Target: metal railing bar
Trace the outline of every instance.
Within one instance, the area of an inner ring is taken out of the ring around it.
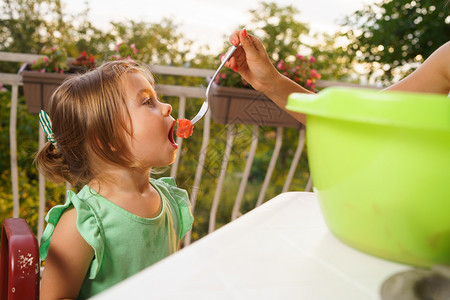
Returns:
[[[0,83],[10,85],[16,85],[20,86],[23,85],[21,76],[17,74],[1,73],[0,74]]]
[[[0,52],[0,61],[12,62],[16,62],[31,63],[37,59],[44,56],[45,55],[27,54],[22,53],[4,52]]]
[[[205,163],[210,134],[211,114],[210,109],[203,118],[203,136],[200,153],[195,175],[193,187],[191,193],[191,199],[192,213],[194,214],[195,207],[196,201],[198,194],[202,176],[203,170]],[[189,246],[191,239],[191,231],[188,231],[185,236],[184,246]]]
[[[18,85],[13,85],[12,88],[11,101],[9,129],[10,147],[10,154],[11,174],[11,178],[13,198],[13,217],[19,217],[19,188],[18,173],[17,150],[17,117],[18,95]]]
[[[275,147],[269,164],[263,184],[255,206],[256,207],[262,204],[271,178],[275,167],[276,162],[279,156],[280,151],[282,144],[282,138],[283,128],[281,127],[277,127],[276,140]]]
[[[202,87],[177,86],[173,85],[156,85],[156,92],[159,94],[166,96],[180,96],[182,95],[186,97],[195,98],[203,98],[205,97],[206,89]]]
[[[182,151],[181,151],[183,143],[183,138],[178,137],[176,138],[176,142],[179,146],[178,151],[178,155],[176,155],[176,157],[175,161],[172,165],[171,169],[170,176],[176,179],[176,176]],[[186,96],[181,96],[180,95],[179,100],[178,119],[183,119],[185,116]]]
[[[285,183],[282,190],[282,193],[288,191],[295,173],[297,166],[303,150],[305,142],[305,127],[303,124],[299,132],[299,138],[297,148],[292,161]]]
[[[316,82],[316,87],[319,88],[324,88],[337,86],[344,87],[364,88],[369,89],[380,89],[383,87],[372,85],[362,85],[355,83],[350,83],[333,81],[323,80],[319,80],[317,81]]]
[[[305,192],[310,192],[312,189],[313,184],[312,181],[312,177],[310,173],[308,181],[305,188]]]
[[[215,71],[214,70],[206,69],[194,68],[178,67],[172,66],[154,65],[150,65],[150,68],[153,73],[165,75],[185,76],[200,77],[211,77],[213,76]]]
[[[227,137],[225,151],[223,158],[219,177],[214,196],[210,212],[209,224],[208,233],[214,232],[215,228],[215,224],[218,206],[219,204],[225,178],[227,170],[229,159],[231,153],[234,137],[234,124],[229,124],[227,130]]]
[[[249,153],[246,162],[244,173],[241,181],[236,199],[233,207],[231,220],[234,220],[241,215],[240,208],[243,197],[248,180],[250,173],[251,168],[255,155],[258,142],[258,134],[259,126],[254,124],[252,135],[252,141]]]
[[[46,195],[45,182],[46,180],[44,176],[41,172],[39,172],[38,179],[39,196],[38,225],[37,233],[38,237],[38,241],[40,242],[44,229],[45,212],[46,204]],[[46,142],[46,137],[44,132],[41,127],[40,125],[39,128],[39,133],[38,137],[39,145],[39,149],[42,149]]]

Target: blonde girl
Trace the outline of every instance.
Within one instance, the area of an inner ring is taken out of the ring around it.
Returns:
[[[176,121],[171,116],[172,106],[159,101],[155,89],[153,78],[147,68],[132,61],[113,61],[82,75],[76,75],[67,80],[55,91],[45,112],[41,111],[40,120],[49,141],[38,153],[35,160],[41,172],[50,180],[56,182],[68,181],[77,189],[77,193],[68,190],[66,203],[52,208],[46,216],[47,226],[42,237],[40,249],[41,260],[46,260],[41,285],[41,299],[85,299],[100,292],[175,252],[179,247],[180,240],[191,227],[193,222],[187,192],[176,187],[174,178],[151,179],[149,175],[152,168],[170,165],[174,161],[178,147],[173,138],[173,132]]]

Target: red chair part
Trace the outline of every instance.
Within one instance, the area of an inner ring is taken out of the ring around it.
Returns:
[[[1,240],[0,281],[0,299],[17,300],[39,299],[40,271],[40,261],[37,241],[32,231],[25,220],[21,218],[11,218],[5,220],[2,227]]]

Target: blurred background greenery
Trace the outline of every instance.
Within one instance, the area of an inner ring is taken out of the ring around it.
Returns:
[[[326,80],[387,85],[410,73],[438,47],[450,40],[450,23],[448,4],[445,0],[384,0],[368,6],[341,20],[342,31],[331,34],[311,34],[308,25],[298,20],[299,9],[292,6],[281,6],[272,2],[260,2],[258,6],[248,12],[252,22],[235,27],[239,29],[244,27],[262,40],[274,62],[282,58],[289,62],[296,54],[313,55],[316,59],[316,68]],[[89,4],[85,4],[85,11],[76,15],[66,12],[60,0],[0,0],[0,51],[21,53],[38,54],[44,46],[65,47],[70,57],[78,57],[83,51],[94,54],[98,62],[106,60],[114,53],[115,46],[121,42],[134,43],[139,50],[135,59],[151,64],[213,69],[218,66],[220,53],[212,56],[201,48],[195,53],[190,52],[191,41],[185,38],[173,19],[165,19],[157,23],[136,22],[132,21],[112,23],[113,29],[106,32],[96,28],[88,18]],[[38,173],[32,164],[33,156],[38,148],[38,116],[28,113],[23,94],[20,89],[17,126],[20,204],[20,216],[25,218],[36,232],[38,213]],[[192,235],[193,241],[207,234],[209,214],[224,151],[227,127],[212,122],[210,146],[195,210],[195,221]],[[242,163],[245,159],[251,140],[252,127],[245,125],[237,125],[235,143],[239,148],[232,152],[225,184],[226,190],[222,197],[216,222],[218,227],[230,221],[232,208],[244,167]],[[0,91],[0,222],[12,215],[12,202],[9,139],[9,119],[11,92],[7,86]],[[262,127],[258,130],[260,139],[258,154],[253,164],[241,211],[244,213],[254,208],[275,143],[275,129]],[[179,186],[191,192],[195,168],[198,163],[201,141],[202,121],[196,125],[196,134],[184,141],[177,179]],[[265,200],[270,199],[280,193],[284,183],[298,138],[298,129],[286,129],[283,134],[283,146]],[[157,76],[157,83],[190,86],[206,86],[206,79],[169,76]],[[303,155],[290,190],[303,190],[309,175],[307,155]],[[56,204],[64,202],[65,187],[47,182],[47,209]],[[0,73],[17,73],[20,67],[18,63],[0,62]],[[188,99],[186,115],[191,116],[196,113],[203,99]],[[172,104],[176,115],[179,101],[175,98],[162,96],[163,100]],[[169,169],[165,169],[159,176],[169,175]],[[229,45],[228,41],[224,41],[224,53]]]

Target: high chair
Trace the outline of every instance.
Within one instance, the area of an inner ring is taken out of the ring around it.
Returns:
[[[34,234],[25,220],[21,218],[11,218],[5,220],[2,226],[1,243],[0,278],[0,299],[10,300],[15,299],[20,300],[39,299],[40,271],[40,261],[39,257],[38,244]]]

